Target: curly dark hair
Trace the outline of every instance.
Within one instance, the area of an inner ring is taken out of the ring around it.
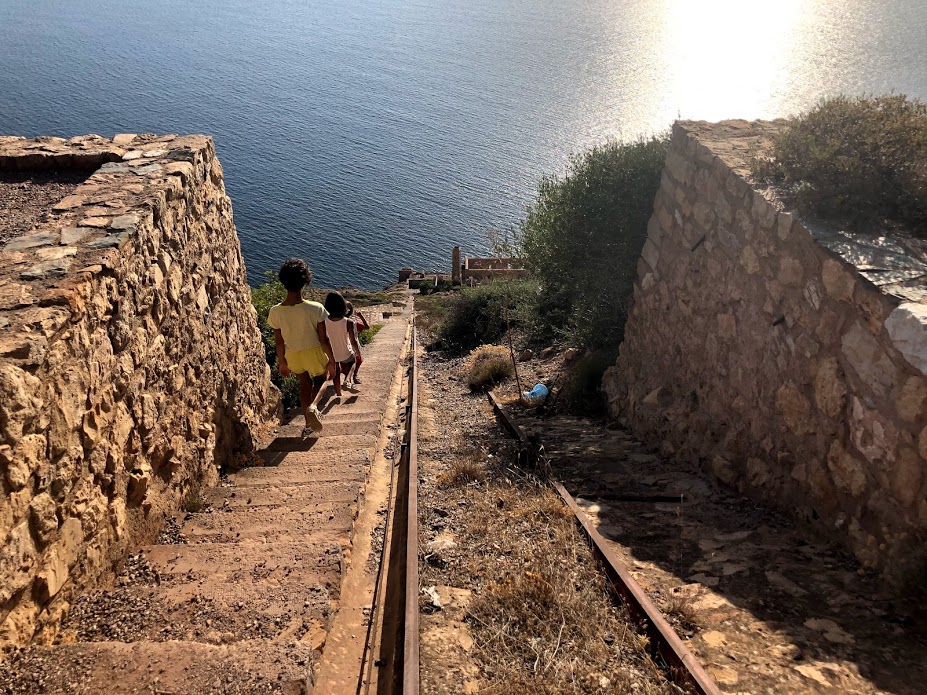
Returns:
[[[287,291],[294,292],[300,291],[303,287],[311,282],[313,275],[307,264],[304,260],[296,258],[288,258],[282,265],[277,276]]]
[[[324,303],[325,308],[332,319],[340,319],[345,317],[347,309],[347,303],[344,297],[338,292],[330,292],[327,296]]]

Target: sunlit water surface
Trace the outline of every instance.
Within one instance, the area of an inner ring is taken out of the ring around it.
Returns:
[[[677,117],[706,119],[776,117],[811,106],[825,94],[899,92],[927,98],[927,0],[575,0],[47,0],[0,0],[0,133],[25,135],[136,132],[205,132],[215,137],[252,283],[287,255],[307,256],[321,285],[381,286],[402,266],[446,268],[454,243],[472,253],[486,250],[486,230],[512,225],[532,197],[539,175],[563,171],[568,155],[610,137],[628,138],[664,129]]]

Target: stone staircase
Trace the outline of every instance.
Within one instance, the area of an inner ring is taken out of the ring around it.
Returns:
[[[319,670],[327,636],[338,616],[343,579],[355,522],[370,468],[384,439],[381,434],[411,315],[411,302],[404,310],[378,322],[386,324],[364,351],[361,393],[333,406],[326,397],[320,405],[326,427],[318,440],[302,439],[302,416],[280,427],[274,440],[259,454],[264,464],[231,473],[199,500],[191,498],[155,545],[140,548],[112,589],[83,597],[75,603],[55,646],[21,649],[0,662],[0,693],[149,693],[167,695],[202,693],[310,693]],[[355,682],[343,684],[346,692],[355,692]],[[352,672],[342,664],[335,672]]]

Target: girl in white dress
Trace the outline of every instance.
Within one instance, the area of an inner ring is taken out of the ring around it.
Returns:
[[[350,379],[351,370],[362,363],[362,358],[357,336],[356,325],[354,320],[346,318],[347,308],[347,303],[342,295],[337,292],[330,292],[326,298],[325,305],[328,316],[325,320],[327,334],[332,347],[332,351],[336,369],[336,373],[333,379],[336,394],[340,399],[343,389],[351,393],[356,393],[360,391]],[[344,378],[342,383],[342,374]]]

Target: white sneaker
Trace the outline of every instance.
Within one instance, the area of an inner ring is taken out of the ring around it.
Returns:
[[[319,432],[314,431],[309,427],[305,427],[302,431],[302,437],[310,439],[318,439],[320,435]]]
[[[360,392],[360,390],[354,382],[347,381],[343,384],[343,388],[353,394],[356,394]]]
[[[306,411],[305,417],[306,417],[307,428],[312,430],[314,432],[320,432],[323,428],[321,416],[316,406],[312,404]]]

